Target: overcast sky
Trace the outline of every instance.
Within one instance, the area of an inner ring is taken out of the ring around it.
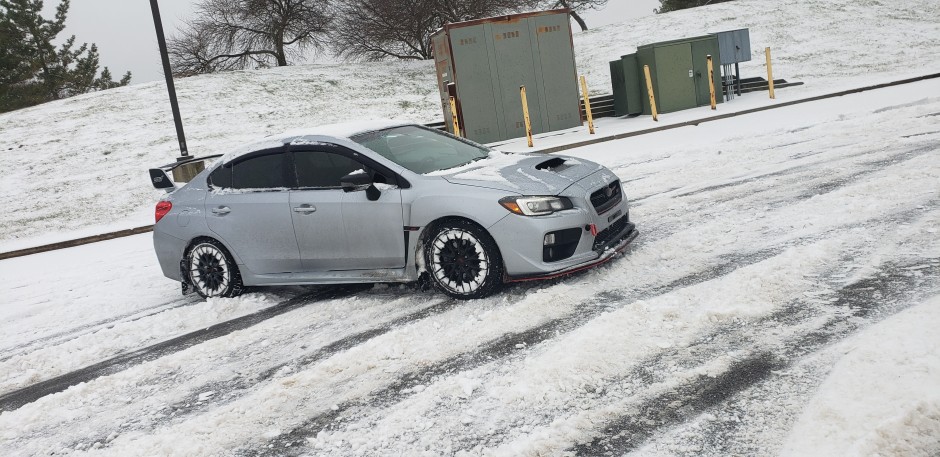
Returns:
[[[58,36],[62,40],[74,34],[78,43],[97,43],[101,65],[109,67],[114,78],[119,79],[127,70],[133,73],[133,83],[146,82],[162,78],[162,71],[149,0],[72,0],[64,31]],[[588,11],[584,16],[589,27],[595,27],[636,17],[652,14],[653,9],[659,6],[659,0],[610,0],[604,11]],[[166,35],[171,36],[182,22],[191,16],[196,0],[158,0]],[[45,0],[45,16],[51,19],[59,0]]]

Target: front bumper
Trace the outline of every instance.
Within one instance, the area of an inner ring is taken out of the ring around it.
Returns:
[[[629,203],[624,199],[600,214],[584,199],[577,200],[577,195],[569,197],[576,201],[574,209],[561,211],[548,216],[531,217],[511,214],[488,228],[500,250],[505,268],[504,280],[508,282],[549,278],[582,270],[607,261],[614,255],[624,249],[638,234],[635,225],[629,221]],[[560,255],[556,252],[546,252],[551,245],[543,244],[543,238],[550,233],[559,233],[565,235],[557,240],[571,248],[570,243],[575,242],[577,247]],[[571,235],[578,236],[573,241]]]
[[[598,258],[588,262],[577,265],[570,266],[553,272],[525,275],[507,276],[506,282],[516,282],[551,279],[589,269],[607,262],[626,248],[639,234],[634,223],[627,222],[625,227],[616,234],[608,239],[609,241],[602,243],[593,249],[599,254]]]

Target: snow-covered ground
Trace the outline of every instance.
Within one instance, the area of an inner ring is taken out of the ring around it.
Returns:
[[[6,210],[0,216],[0,252],[152,223],[153,203],[161,195],[150,187],[146,168],[174,161],[178,150],[164,84],[153,82],[81,96],[0,115],[0,149],[6,162],[0,183],[0,201]],[[805,82],[804,86],[778,90],[778,99],[787,100],[940,71],[940,4],[934,0],[787,0],[770,5],[760,0],[740,0],[600,27],[574,36],[579,72],[586,75],[593,93],[610,93],[608,62],[646,43],[744,27],[750,28],[753,60],[741,65],[744,76],[765,76],[763,48],[773,47],[775,76]],[[441,116],[432,63],[428,62],[383,62],[377,63],[313,65],[201,76],[179,80],[177,86],[190,152],[196,155],[223,153],[245,142],[288,130],[340,121],[382,117],[406,118],[419,122],[439,121]],[[726,112],[770,101],[745,97],[719,107]],[[652,123],[645,117],[620,122],[627,127]],[[663,123],[682,118],[682,114],[664,116]]]
[[[642,235],[625,256],[602,268],[556,282],[512,287],[489,299],[461,302],[399,285],[315,300],[247,327],[151,357],[130,358],[115,370],[0,413],[0,455],[623,455],[935,455],[940,449],[940,359],[936,357],[940,296],[940,95],[940,81],[932,80],[574,149],[568,153],[604,163],[623,179]],[[161,277],[146,234],[77,248],[0,261],[3,289],[0,404],[41,382],[230,319],[272,307],[304,292],[305,288],[267,288],[236,299],[179,300],[178,285]]]
[[[565,152],[610,166],[623,180],[641,236],[624,256],[600,268],[558,281],[513,286],[493,297],[463,303],[406,286],[377,286],[368,290],[299,287],[259,289],[236,299],[198,300],[179,296],[179,285],[162,277],[147,234],[0,262],[0,455],[683,455],[861,455],[936,456],[940,450],[940,173],[940,81],[936,79],[587,146]],[[0,148],[8,162],[0,184],[6,210],[0,217],[0,251],[149,223],[158,193],[150,188],[144,168],[173,160],[175,140],[162,85],[154,83],[121,88],[0,115]],[[607,62],[647,42],[749,26],[756,60],[741,67],[744,75],[760,75],[762,46],[774,47],[776,76],[807,83],[778,91],[778,102],[940,71],[940,5],[933,1],[777,1],[739,0],[576,34],[579,64],[596,91],[607,83]],[[246,140],[298,127],[366,117],[406,117],[431,122],[439,116],[430,64],[398,63],[310,66],[197,77],[178,81],[190,146],[196,154],[223,152]],[[651,119],[600,119],[599,136],[647,128]],[[718,108],[721,113],[771,104],[765,94],[748,94]],[[537,139],[548,146],[590,138],[582,131]],[[709,116],[705,108],[662,116],[661,124]]]

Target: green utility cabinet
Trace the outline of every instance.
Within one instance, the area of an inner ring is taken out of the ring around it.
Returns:
[[[519,86],[526,86],[529,113],[533,134],[581,126],[581,120],[577,80],[568,9],[561,9],[498,17],[445,25],[431,37],[442,108],[448,131],[454,132],[449,97],[455,98],[462,135],[477,142],[486,143],[526,136]]]
[[[658,113],[667,113],[711,104],[708,82],[708,69],[707,56],[712,55],[713,80],[715,84],[715,101],[722,104],[721,63],[718,35],[705,35],[697,37],[654,43],[638,47],[636,54],[628,54],[610,63],[610,75],[613,88],[615,114],[619,116],[630,114],[652,114],[643,66],[649,66]]]
[[[613,88],[615,116],[622,116],[643,113],[642,97],[646,93],[640,76],[642,72],[639,68],[636,54],[629,54],[609,63]]]
[[[702,36],[650,44],[638,47],[636,55],[638,70],[642,92],[646,94],[646,82],[642,67],[649,66],[658,112],[667,113],[710,104],[710,94],[706,56],[711,54],[713,61],[713,79],[716,92],[716,102],[721,103],[721,64],[719,56],[719,43],[716,35]],[[648,97],[640,97],[644,114],[652,114]]]

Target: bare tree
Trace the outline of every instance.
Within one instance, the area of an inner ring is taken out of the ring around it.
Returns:
[[[197,7],[195,18],[168,41],[168,49],[175,75],[179,76],[255,67],[284,66],[289,65],[289,60],[312,48],[321,48],[331,19],[328,1],[316,0],[202,0]]]
[[[349,58],[359,57],[373,60],[388,57],[403,59],[431,59],[430,35],[446,23],[476,19],[521,11],[535,4],[530,1],[494,0],[350,0],[337,8],[337,21],[332,34],[334,49],[337,55]]]
[[[542,6],[548,9],[566,8],[570,9],[570,16],[578,24],[582,31],[588,31],[586,23],[579,13],[591,9],[601,9],[606,6],[609,0],[549,0],[541,3]]]

